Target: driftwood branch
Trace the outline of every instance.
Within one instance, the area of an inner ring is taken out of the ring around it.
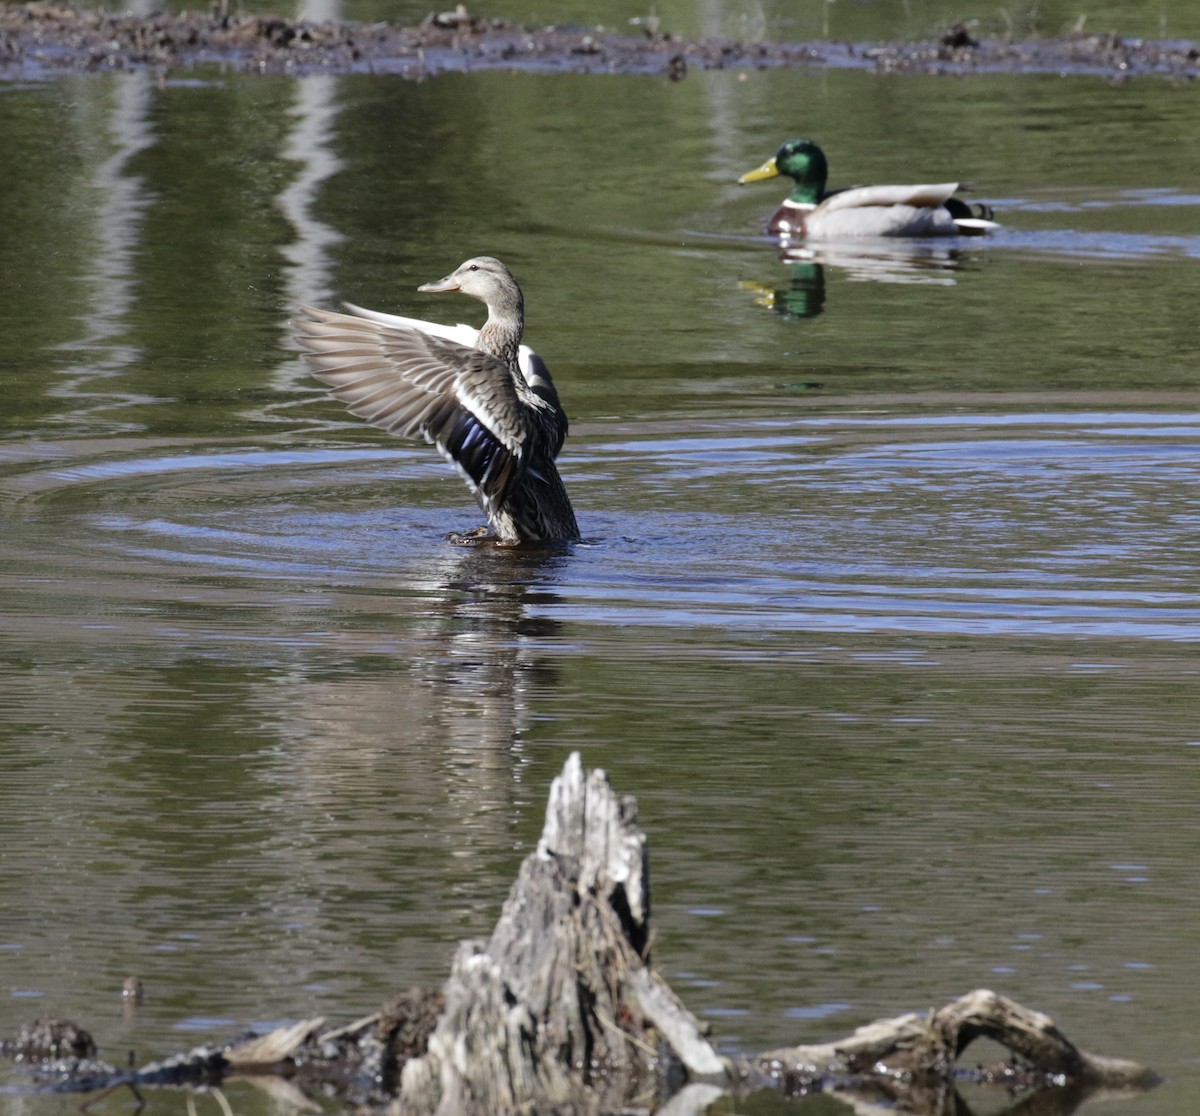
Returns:
[[[401,1116],[640,1111],[658,1110],[676,1116],[702,1112],[721,1093],[773,1088],[789,1094],[832,1092],[864,1115],[886,1109],[945,1116],[969,1111],[957,1099],[958,1059],[973,1040],[985,1036],[1006,1046],[1014,1058],[997,1069],[976,1071],[973,1080],[1006,1086],[1024,1114],[1064,1116],[1097,1091],[1148,1089],[1158,1078],[1139,1064],[1087,1054],[1067,1039],[1049,1018],[988,990],[975,991],[938,1010],[878,1021],[830,1044],[781,1048],[752,1058],[725,1060],[710,1045],[699,1024],[650,964],[650,891],[645,835],[637,828],[635,800],[615,796],[602,770],[585,775],[578,755],[572,755],[552,785],[543,834],[519,872],[490,939],[460,945],[443,990],[416,990],[397,997],[379,1013],[332,1030],[317,1018],[223,1048],[207,1047],[135,1070],[119,1071],[96,1062],[90,1036],[69,1024],[41,1020],[0,1050],[31,1064],[46,1087],[83,1092],[129,1085],[212,1085],[233,1077],[247,1078],[297,1103],[306,1087],[338,1088],[347,1102]]]
[[[1160,1083],[1157,1074],[1138,1063],[1093,1055],[1079,1049],[1061,1033],[1050,1018],[993,991],[980,988],[935,1011],[876,1021],[859,1029],[846,1038],[827,1044],[784,1048],[759,1055],[743,1071],[792,1094],[822,1091],[851,1095],[867,1094],[905,1100],[907,1107],[940,1112],[941,1105],[928,1102],[963,1077],[986,1084],[999,1084],[1016,1091],[1054,1090],[1063,1104],[1042,1106],[1051,1112],[1067,1112],[1094,1093],[1144,1090]],[[956,1061],[971,1043],[984,1036],[1006,1047],[1017,1061],[971,1073],[956,1070]],[[920,1097],[927,1103],[913,1104]]]
[[[1062,1034],[1048,1016],[1025,1007],[995,992],[980,989],[933,1013],[933,1028],[942,1034],[947,1047],[958,1057],[975,1038],[983,1036],[997,1041],[1042,1071],[1081,1082],[1115,1089],[1149,1087],[1158,1083],[1158,1076],[1140,1064],[1130,1061],[1093,1055],[1079,1049]]]

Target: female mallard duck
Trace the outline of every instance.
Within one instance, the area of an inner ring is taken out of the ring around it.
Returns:
[[[418,287],[421,292],[462,292],[486,303],[489,318],[479,331],[467,325],[448,326],[349,306],[350,315],[305,307],[297,338],[314,373],[351,412],[397,436],[429,440],[458,469],[477,499],[496,535],[490,537],[484,527],[451,540],[468,543],[493,538],[500,546],[579,538],[575,516],[555,463],[567,432],[567,421],[544,361],[521,341],[524,321],[522,293],[508,267],[493,257],[470,258],[446,278]]]
[[[794,191],[772,215],[766,232],[782,238],[835,239],[851,237],[914,237],[956,235],[980,235],[996,226],[989,206],[972,206],[953,196],[960,186],[956,183],[856,187],[827,192],[828,164],[822,149],[810,139],[797,139],[785,143],[771,160],[738,178],[739,185],[785,175],[795,181]]]

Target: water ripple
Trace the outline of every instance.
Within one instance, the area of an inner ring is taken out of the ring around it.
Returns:
[[[774,633],[821,631],[1195,640],[1200,637],[1200,596],[1193,592],[1193,537],[1200,514],[1200,424],[1191,413],[1092,412],[1088,413],[824,415],[646,431],[625,425],[617,438],[596,429],[574,439],[563,466],[587,536],[555,569],[544,598],[529,596],[528,613],[563,624]],[[378,595],[380,602],[406,584],[435,599],[453,590],[430,569],[453,569],[461,556],[442,537],[477,520],[467,495],[438,459],[419,447],[210,447],[201,452],[120,442],[73,456],[63,452],[10,462],[0,485],[23,509],[5,555],[10,586],[29,596],[45,592],[44,570],[74,571],[113,603],[184,578],[219,578],[205,601],[235,608],[249,581]],[[76,516],[83,530],[61,531],[63,515]]]

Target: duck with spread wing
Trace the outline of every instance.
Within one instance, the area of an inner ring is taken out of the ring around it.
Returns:
[[[567,432],[567,419],[544,361],[522,341],[524,322],[523,294],[509,269],[497,258],[481,256],[467,260],[446,278],[418,287],[419,292],[462,292],[486,303],[489,317],[480,330],[464,325],[450,326],[348,306],[349,314],[304,307],[296,335],[317,378],[354,414],[392,434],[431,442],[464,478],[484,512],[493,534],[482,528],[449,538],[458,544],[491,541],[503,546],[577,539],[580,531],[555,462]]]

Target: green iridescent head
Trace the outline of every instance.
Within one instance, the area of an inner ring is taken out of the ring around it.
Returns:
[[[824,191],[828,176],[828,166],[826,158],[820,147],[812,139],[801,138],[785,142],[773,157],[756,169],[745,174],[738,180],[740,184],[760,181],[781,175],[791,177],[796,184],[790,200],[814,205],[818,204]]]

